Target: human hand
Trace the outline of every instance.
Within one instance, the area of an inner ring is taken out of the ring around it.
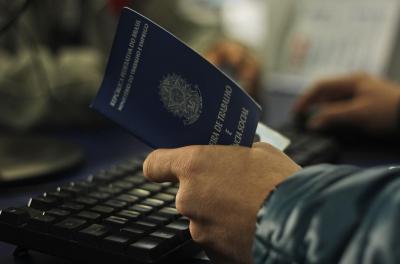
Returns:
[[[210,48],[204,55],[207,60],[224,71],[234,79],[254,98],[257,98],[258,94],[260,78],[260,64],[253,54],[245,47],[237,42],[229,41],[221,41]]]
[[[161,149],[153,151],[145,160],[143,168],[144,174],[149,180],[157,182],[174,181],[179,181],[180,185],[176,200],[177,211],[190,219],[190,230],[193,240],[203,246],[210,258],[216,263],[251,263],[251,249],[255,231],[256,216],[264,200],[274,187],[301,168],[284,154],[270,145],[263,143],[255,143],[252,148],[229,146],[192,146],[175,149]]]
[[[364,74],[355,74],[334,79],[323,80],[315,84],[304,96],[300,98],[294,110],[298,115],[313,109],[317,112],[308,120],[307,127],[312,130],[320,130],[339,125],[349,125],[357,127],[367,132],[374,133],[388,132],[396,127],[397,118],[400,101],[400,89],[399,85]]]

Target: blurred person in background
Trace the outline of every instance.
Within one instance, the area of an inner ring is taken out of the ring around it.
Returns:
[[[48,1],[20,0],[18,1],[0,1],[1,10],[0,55],[0,94],[0,123],[5,127],[20,130],[28,129],[33,126],[50,124],[54,125],[85,124],[92,120],[91,115],[87,108],[101,81],[107,52],[112,40],[112,34],[115,23],[116,6],[111,5],[106,1]]]
[[[130,7],[149,17],[200,51],[217,35],[215,26],[204,26],[192,21],[189,16],[180,11],[183,1],[177,0],[170,1],[154,0],[70,0],[66,1],[34,0],[22,0],[10,1],[0,0],[0,126],[10,129],[23,131],[39,126],[49,127],[74,125],[87,126],[98,124],[101,119],[89,109],[89,105],[101,83],[107,58],[112,42],[119,14],[124,6]]]

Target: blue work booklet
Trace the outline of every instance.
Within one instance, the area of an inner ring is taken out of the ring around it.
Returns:
[[[124,8],[122,12],[103,81],[96,97],[92,104],[93,108],[125,128],[153,148],[167,148],[180,147],[188,145],[205,145],[210,144],[251,146],[260,116],[260,106],[243,90],[223,73],[171,34],[145,17],[128,8]]]

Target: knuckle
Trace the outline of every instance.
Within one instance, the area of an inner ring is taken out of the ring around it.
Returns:
[[[183,156],[175,163],[177,167],[176,169],[186,176],[192,175],[199,171],[199,169],[201,169],[200,163],[200,159],[202,154],[202,147],[200,146],[190,146],[192,147],[187,147],[185,150],[185,155],[181,155]]]
[[[266,142],[258,142],[253,145],[253,146],[257,148],[268,150],[274,149],[274,147],[270,144]]]
[[[188,216],[189,213],[187,209],[188,208],[187,203],[188,200],[187,196],[187,192],[182,189],[182,187],[180,187],[178,192],[176,196],[176,202],[175,200],[177,210],[181,215]]]
[[[195,222],[191,221],[189,226],[189,230],[192,238],[195,242],[200,244],[204,244],[206,243],[206,239],[204,235],[204,231],[203,233],[201,229]]]
[[[252,148],[253,155],[260,154],[269,156],[274,155],[278,152],[280,152],[280,151],[270,144],[268,143],[263,142],[259,142],[254,145],[253,146],[253,150]]]

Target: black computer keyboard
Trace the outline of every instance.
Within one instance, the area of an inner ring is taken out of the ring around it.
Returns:
[[[298,164],[302,166],[308,166],[320,163],[333,162],[337,159],[340,153],[340,148],[338,142],[332,137],[325,135],[317,133],[313,133],[305,130],[299,127],[294,124],[287,124],[280,128],[279,132],[286,136],[291,140],[291,144],[289,146],[284,152],[290,157]]]
[[[17,208],[13,207],[0,211],[0,240],[19,246],[19,249],[31,249],[79,262],[98,263],[195,263],[186,259],[202,249],[192,242],[189,231],[189,220],[177,213],[175,206],[175,196],[178,190],[178,185],[169,183],[159,184],[147,182],[142,173],[142,159],[136,159],[114,166],[108,170],[101,171],[82,181],[74,182],[30,199],[27,206]],[[307,133],[293,126],[286,126],[280,131],[292,140],[292,144],[285,152],[299,164],[303,166],[334,160],[339,152],[335,140],[320,135]]]
[[[142,160],[133,160],[115,166],[108,170],[101,171],[82,181],[74,182],[30,199],[27,206],[18,208],[12,207],[1,211],[0,218],[0,240],[17,245],[21,248],[31,249],[80,262],[91,263],[149,263],[158,262],[179,263],[173,259],[184,260],[186,256],[190,256],[200,249],[192,242],[189,231],[189,220],[177,213],[175,206],[175,196],[179,186],[170,183],[158,184],[147,182],[142,173]]]

